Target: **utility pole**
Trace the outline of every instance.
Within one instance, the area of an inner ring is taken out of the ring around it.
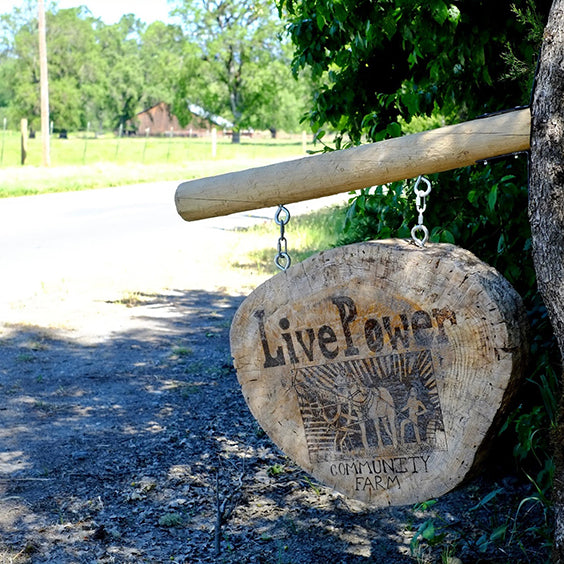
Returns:
[[[42,159],[43,166],[50,167],[50,142],[49,119],[49,101],[48,78],[47,56],[46,35],[46,28],[44,0],[38,0],[38,21],[39,43],[40,77],[41,118]]]

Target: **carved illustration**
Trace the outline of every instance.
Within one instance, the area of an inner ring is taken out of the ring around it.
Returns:
[[[446,449],[443,421],[430,351],[426,350],[299,368],[293,371],[293,386],[297,394],[311,461],[332,460],[354,456],[370,457],[400,454],[415,454],[434,449]]]
[[[402,421],[400,435],[401,433],[402,440],[405,444],[405,433],[407,425],[411,425],[417,443],[420,444],[421,440],[419,428],[419,416],[426,413],[427,409],[423,403],[418,399],[416,390],[413,388],[410,393],[406,406],[401,411],[408,411],[408,418]]]

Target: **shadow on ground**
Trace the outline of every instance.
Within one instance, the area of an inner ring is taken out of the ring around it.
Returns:
[[[478,540],[506,518],[528,487],[509,477],[501,484],[487,477],[441,499],[432,509],[394,508],[372,511],[355,504],[317,484],[278,451],[253,420],[240,393],[229,352],[228,333],[232,317],[243,298],[203,291],[177,291],[164,295],[137,295],[127,305],[135,318],[134,328],[112,334],[97,344],[81,344],[47,328],[23,326],[4,327],[0,349],[0,562],[66,563],[197,562],[314,564],[320,562],[367,563],[440,562],[447,545],[466,562],[543,561],[539,539],[529,543],[530,557],[518,548],[509,550],[505,537],[482,548]],[[433,523],[433,531],[412,555],[409,542],[424,523]],[[496,487],[500,490],[492,504],[467,512]],[[430,545],[441,540],[439,552]]]

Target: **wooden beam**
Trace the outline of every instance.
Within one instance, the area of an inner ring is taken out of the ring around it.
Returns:
[[[256,168],[185,182],[178,186],[175,197],[177,212],[187,221],[219,216],[237,212],[306,200],[388,183],[425,174],[441,172],[474,164],[478,161],[530,149],[530,109],[516,110],[437,129],[338,151],[316,155]]]

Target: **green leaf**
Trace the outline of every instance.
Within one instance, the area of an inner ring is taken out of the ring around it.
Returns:
[[[317,26],[319,30],[323,30],[326,24],[326,20],[322,13],[317,12],[316,16],[316,20]]]
[[[396,122],[391,122],[386,128],[386,133],[391,137],[399,137],[401,134],[401,126]]]
[[[453,4],[451,4],[448,9],[448,17],[449,21],[457,25],[460,20],[461,14],[459,8]]]
[[[497,249],[498,254],[502,254],[505,251],[506,247],[506,239],[505,234],[502,233],[499,238],[498,240]]]
[[[497,488],[492,491],[479,501],[476,505],[469,509],[469,511],[474,511],[486,505],[495,498],[499,493],[503,492],[503,488],[499,487],[500,488]]]
[[[495,210],[495,206],[497,201],[498,193],[498,184],[495,184],[491,189],[488,196],[488,207],[489,211],[493,213]]]
[[[490,540],[495,541],[504,538],[507,531],[508,525],[504,524],[499,526],[492,532],[490,536]]]
[[[453,244],[455,243],[455,238],[453,234],[449,231],[445,229],[444,229],[441,234],[441,242],[443,242]]]
[[[422,530],[420,536],[425,539],[428,540],[433,539],[435,536],[435,526],[433,521],[430,520],[425,522]]]
[[[391,15],[387,15],[381,22],[380,24],[382,27],[383,31],[388,38],[390,38],[396,33],[397,27],[397,23],[395,18]]]
[[[449,8],[444,2],[440,1],[433,6],[432,10],[433,18],[442,26],[446,20],[449,16]]]

